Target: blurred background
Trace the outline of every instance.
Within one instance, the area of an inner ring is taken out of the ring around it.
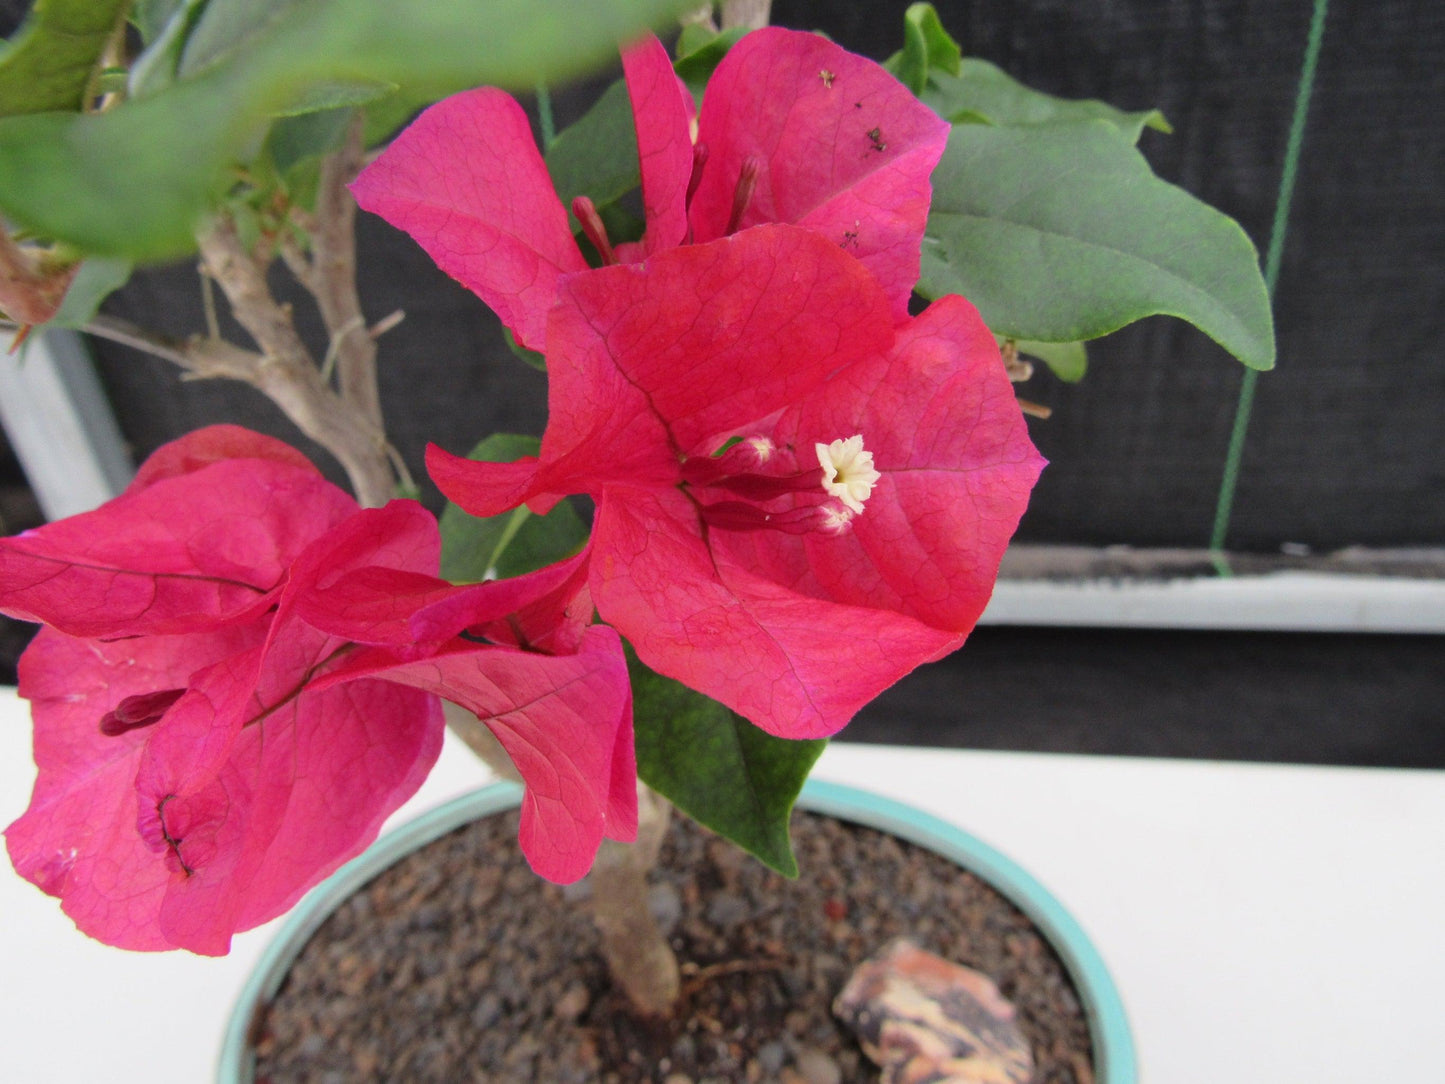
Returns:
[[[1122,0],[1099,6],[1048,0],[938,2],[940,19],[964,47],[1033,87],[1059,96],[1099,98],[1126,109],[1161,108],[1175,133],[1145,131],[1140,147],[1157,173],[1239,220],[1263,254],[1275,236],[1282,253],[1274,306],[1279,348],[1277,369],[1259,376],[1224,538],[1232,569],[1264,582],[1285,569],[1377,575],[1382,590],[1437,589],[1445,575],[1445,457],[1439,452],[1445,406],[1445,202],[1438,191],[1445,172],[1445,6],[1417,0],[1329,4],[1288,216],[1275,220],[1313,6],[1302,0]],[[1366,632],[1332,620],[1327,631],[1302,618],[1240,618],[1240,628],[1191,628],[1190,602],[1163,618],[1092,628],[1063,612],[979,627],[963,651],[912,676],[865,711],[843,738],[965,747],[1445,768],[1445,611],[1414,621],[1415,632]],[[1244,368],[1192,326],[1161,316],[1090,344],[1088,374],[1072,385],[1041,369],[1020,393],[1054,412],[1029,426],[1049,465],[1017,537],[1028,548],[1016,574],[1063,584],[1084,575],[1132,585],[1218,577],[1209,553]],[[371,321],[401,308],[408,318],[381,340],[381,385],[389,434],[420,480],[426,441],[463,453],[490,431],[541,432],[546,378],[512,357],[489,310],[445,275],[405,236],[365,214],[358,221],[362,300]],[[183,381],[169,364],[105,341],[87,343],[98,381],[83,410],[114,413],[118,446],[134,463],[180,433],[218,421],[236,421],[298,443],[339,482],[337,467],[250,388],[217,381]],[[180,338],[204,328],[200,283],[193,262],[145,270],[105,303],[104,311]],[[901,46],[903,4],[775,1],[773,22],[823,31],[848,48],[881,60]],[[0,447],[0,532],[13,533],[41,522],[46,510],[8,444]],[[616,71],[553,92],[559,128],[582,113]],[[319,357],[326,335],[293,282],[275,278]],[[28,629],[10,621],[0,627],[0,681],[9,682]],[[29,4],[0,0],[0,34],[11,33]],[[1196,624],[1230,625],[1215,607]],[[29,410],[7,389],[9,414]]]

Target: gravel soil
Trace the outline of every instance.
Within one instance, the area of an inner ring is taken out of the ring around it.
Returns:
[[[586,904],[588,882],[563,889],[533,876],[517,850],[515,811],[467,825],[399,862],[343,904],[305,947],[276,998],[252,1021],[259,1082],[441,1081],[592,1082],[836,1084],[877,1080],[877,1072],[829,1008],[854,966],[895,936],[907,933],[927,948],[989,974],[1015,1006],[1034,1053],[1036,1084],[1092,1084],[1089,1037],[1077,996],[1060,962],[1026,917],[987,885],[935,854],[881,832],[809,814],[795,813],[792,834],[803,876],[788,882],[726,842],[676,816],[654,880],[650,903],[683,963],[684,999],[675,1020],[654,1024],[631,1017],[609,985]]]

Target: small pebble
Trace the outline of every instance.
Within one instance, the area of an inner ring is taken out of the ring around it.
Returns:
[[[494,992],[488,991],[479,998],[471,1014],[471,1022],[479,1029],[484,1029],[490,1027],[500,1018],[503,1008],[501,998]]]
[[[647,895],[648,909],[664,937],[670,935],[676,927],[682,916],[683,908],[681,894],[674,885],[665,882],[651,886]]]
[[[841,1070],[837,1064],[830,1056],[814,1047],[803,1047],[795,1057],[796,1068],[806,1084],[841,1084],[842,1078]]]
[[[584,1013],[590,1003],[590,996],[585,986],[581,982],[571,984],[554,1006],[554,1012],[561,1019],[576,1019]]]
[[[787,1047],[782,1041],[774,1040],[764,1044],[757,1050],[756,1058],[765,1073],[777,1075],[787,1059]]]
[[[713,896],[706,909],[707,920],[714,925],[725,929],[735,926],[749,916],[752,910],[747,901],[734,893],[720,892]]]

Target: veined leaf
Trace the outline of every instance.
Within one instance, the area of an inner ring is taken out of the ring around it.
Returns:
[[[1022,340],[1070,342],[1098,337],[1146,316],[1163,313],[1188,320],[1251,368],[1271,369],[1275,353],[1272,318],[1255,248],[1237,222],[1158,177],[1115,126],[1097,122],[1016,128],[955,125],[945,155],[933,175],[934,197],[923,245],[919,292],[930,298],[957,292],[972,300],[995,333]]]
[[[531,571],[575,553],[587,538],[587,528],[573,507],[564,499],[545,516],[537,516],[523,506],[501,515],[483,518],[472,516],[450,502],[439,519],[442,542],[441,576],[453,582],[478,582],[492,575],[506,577]],[[470,459],[486,462],[509,462],[527,455],[537,455],[540,444],[538,438],[513,434],[495,434],[480,442],[469,454]]]
[[[636,136],[632,111],[624,82],[617,80],[608,86],[595,104],[577,121],[559,133],[545,157],[547,168],[564,207],[569,208],[574,197],[585,195],[599,207],[606,206],[640,184],[640,176]]]
[[[700,97],[711,75],[730,49],[748,32],[745,27],[735,27],[713,35],[696,24],[690,24],[684,30],[677,44],[677,58],[673,68],[700,102]]]
[[[927,84],[920,93],[921,100],[953,123],[983,123],[1001,126],[1036,125],[1072,121],[1104,120],[1114,125],[1136,142],[1145,126],[1167,133],[1173,130],[1158,109],[1128,112],[1094,99],[1077,100],[1060,98],[1026,87],[990,62],[968,57],[953,74],[931,68]]]
[[[633,691],[638,776],[693,819],[734,842],[783,875],[794,878],[798,872],[787,828],[793,804],[827,740],[790,740],[773,737],[715,701],[645,667],[628,652]]]

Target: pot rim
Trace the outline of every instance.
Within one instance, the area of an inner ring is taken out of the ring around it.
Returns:
[[[1138,1074],[1133,1039],[1121,997],[1104,960],[1080,924],[1053,894],[1016,862],[983,841],[951,823],[904,802],[849,785],[809,779],[800,796],[798,807],[891,833],[934,852],[978,876],[1022,911],[1037,926],[1063,963],[1083,1004],[1092,1043],[1095,1079],[1101,1084],[1137,1084]]]
[[[982,878],[1019,908],[1041,931],[1062,960],[1083,1003],[1092,1041],[1095,1078],[1102,1084],[1137,1084],[1137,1067],[1132,1037],[1119,993],[1100,954],[1076,920],[1046,888],[1019,865],[979,839],[948,822],[902,802],[844,784],[809,779],[798,798],[797,807],[891,833],[939,854]],[[249,1040],[257,1008],[275,996],[296,956],[341,902],[406,855],[474,820],[519,806],[523,792],[517,783],[497,782],[459,796],[390,831],[312,890],[292,912],[254,966],[231,1011],[219,1056],[216,1078],[220,1084],[254,1084],[254,1066]]]

